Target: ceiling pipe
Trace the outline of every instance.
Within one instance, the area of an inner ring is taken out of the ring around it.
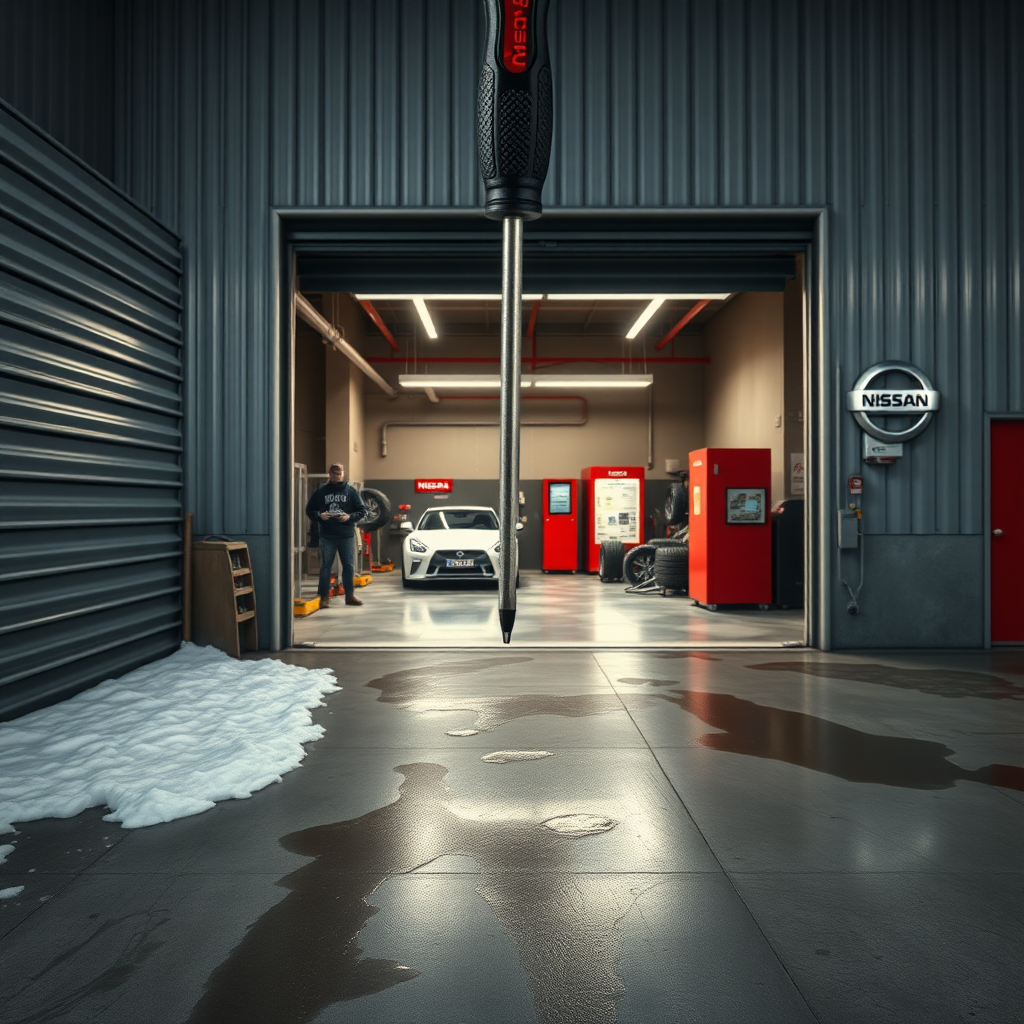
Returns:
[[[370,300],[357,300],[395,352],[399,352],[399,348],[391,332]]]
[[[695,317],[708,305],[709,300],[700,300],[694,304],[657,344],[655,350],[657,351],[663,348],[670,341]]]
[[[380,386],[383,391],[391,397],[397,397],[395,389],[345,340],[341,333],[320,314],[301,293],[295,292],[295,312],[312,327],[338,351],[347,356],[363,373]]]

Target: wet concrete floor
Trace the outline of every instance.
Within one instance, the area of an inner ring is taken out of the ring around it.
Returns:
[[[343,686],[314,716],[327,730],[300,768],[256,795],[187,819],[129,832],[101,820],[104,810],[20,826],[16,853],[0,869],[0,888],[25,885],[18,899],[0,901],[0,1022],[204,1024],[385,1024],[617,1024],[848,1022],[1019,1022],[1024,993],[1024,660],[1019,653],[934,654],[760,651],[560,651],[508,648],[493,651],[291,651],[280,656],[299,665],[334,667]]]

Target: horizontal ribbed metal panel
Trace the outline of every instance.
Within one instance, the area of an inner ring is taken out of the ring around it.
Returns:
[[[883,357],[919,362],[943,393],[943,411],[896,471],[878,479],[885,496],[864,526],[869,532],[978,533],[982,527],[983,413],[1024,408],[1021,344],[1021,63],[1014,55],[1024,51],[1024,8],[1014,0],[676,0],[557,0],[550,21],[557,121],[545,201],[550,206],[715,208],[821,206],[830,208],[825,354],[847,388],[862,368]],[[270,528],[269,489],[261,471],[272,436],[268,295],[269,207],[480,206],[482,197],[474,155],[475,95],[482,35],[482,4],[467,1],[185,0],[177,5],[127,5],[126,134],[120,139],[118,180],[190,241],[188,346],[194,369],[187,489],[205,529],[261,533]],[[859,433],[843,415],[841,472],[859,466]]]
[[[181,313],[179,240],[9,107],[0,103],[0,592],[0,717],[10,717],[64,697],[175,649],[180,639],[181,489]]]

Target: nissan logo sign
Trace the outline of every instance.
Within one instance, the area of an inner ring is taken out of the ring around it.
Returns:
[[[857,422],[867,434],[888,444],[898,444],[916,437],[925,430],[940,403],[940,395],[923,372],[911,364],[901,361],[891,360],[878,363],[863,372],[847,395],[846,404]],[[910,377],[919,387],[909,389],[871,388],[872,381],[890,372],[900,372]],[[871,416],[903,415],[916,416],[915,420],[908,428],[901,430],[886,429],[874,422]]]

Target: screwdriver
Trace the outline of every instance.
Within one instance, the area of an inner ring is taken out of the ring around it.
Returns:
[[[522,326],[521,319],[523,222],[536,219],[542,214],[541,193],[549,160],[552,131],[551,71],[546,38],[546,20],[549,0],[484,0],[487,17],[487,36],[478,94],[478,152],[480,169],[486,192],[485,217],[503,222],[500,393],[499,533],[499,621],[504,644],[510,643],[516,612],[516,581],[518,565],[519,428]]]

